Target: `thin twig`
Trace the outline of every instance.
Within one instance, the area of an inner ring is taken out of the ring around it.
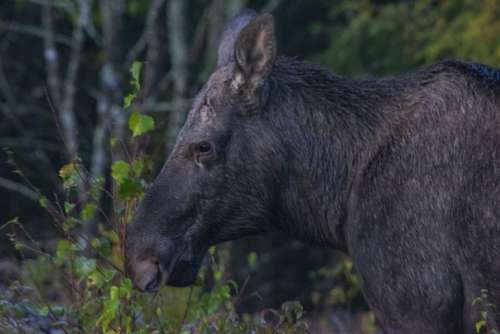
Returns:
[[[126,61],[126,68],[129,68],[132,63],[144,49],[146,47],[148,40],[148,36],[152,30],[155,23],[160,12],[160,10],[166,0],[154,0],[149,9],[147,16],[144,30],[141,35],[137,41],[127,54]]]
[[[22,184],[18,183],[2,177],[0,177],[0,187],[4,188],[22,195],[32,200],[33,201],[38,202],[39,198],[39,195],[35,192]]]
[[[4,22],[0,21],[0,30],[9,31],[18,34],[28,35],[43,38],[45,37],[45,32],[39,29],[39,27],[35,26],[26,25],[14,22]],[[61,34],[54,34],[53,39],[55,43],[60,44],[67,47],[71,46],[71,41],[68,37]]]

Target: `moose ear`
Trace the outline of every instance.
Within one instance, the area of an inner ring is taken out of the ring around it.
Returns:
[[[224,66],[228,64],[234,60],[234,54],[235,44],[238,37],[243,28],[249,24],[257,15],[256,11],[249,9],[244,9],[228,23],[225,27],[220,40],[218,49],[217,68]]]
[[[235,44],[234,54],[235,62],[235,68],[233,78],[233,86],[236,88],[247,85],[253,89],[260,87],[271,71],[276,57],[276,41],[274,20],[271,14],[262,14],[255,18],[241,30]]]

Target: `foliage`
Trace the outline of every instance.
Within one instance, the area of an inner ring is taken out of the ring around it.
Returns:
[[[355,272],[352,261],[349,257],[344,255],[334,267],[323,267],[314,272],[310,273],[310,276],[313,281],[316,288],[312,295],[313,304],[323,306],[332,306],[345,305],[349,303],[360,294],[361,282],[359,275]],[[331,288],[331,281],[335,282],[334,288]],[[323,286],[327,287],[326,292]]]
[[[38,257],[23,262],[23,279],[11,286],[4,294],[0,294],[0,332],[28,332],[47,331],[51,333],[233,333],[307,333],[307,325],[303,320],[303,307],[297,302],[286,302],[280,310],[267,310],[260,316],[238,316],[235,308],[244,291],[238,289],[236,283],[224,280],[226,255],[213,247],[209,252],[212,264],[209,271],[202,271],[197,286],[185,289],[163,288],[154,296],[135,291],[124,270],[124,242],[127,228],[137,203],[142,197],[147,186],[146,178],[148,158],[137,149],[133,154],[127,154],[130,160],[117,160],[112,164],[111,175],[114,182],[114,193],[108,195],[112,197],[114,210],[110,218],[95,200],[95,194],[103,190],[102,180],[90,180],[82,163],[77,159],[60,168],[59,174],[67,198],[62,204],[40,195],[39,204],[49,212],[64,237],[58,241],[54,252],[45,252],[28,233],[26,243],[12,233],[11,239],[20,251],[35,250]],[[154,129],[154,120],[134,110],[129,119],[129,126],[132,133],[132,144],[135,137],[148,134]],[[131,106],[140,87],[140,65],[134,64],[131,71],[133,92],[125,100],[125,108]],[[81,231],[83,224],[94,217],[102,221],[95,237],[89,241]],[[78,202],[78,186],[81,182],[88,184],[88,193],[84,203]],[[16,226],[25,232],[19,220],[15,219],[8,224]],[[211,289],[206,288],[208,280],[214,283]]]
[[[317,55],[317,60],[328,65],[336,71],[346,74],[398,73],[447,58],[459,58],[498,66],[500,62],[500,8],[497,0],[453,0],[435,1],[431,0],[409,1],[385,1],[379,2],[363,0],[359,1],[344,0],[332,7],[329,14],[332,25],[315,25],[311,28],[313,33],[327,35],[330,39],[328,48]]]
[[[480,319],[476,320],[475,327],[476,333],[483,333],[500,334],[500,328],[491,328],[491,325],[489,323],[489,319],[493,319],[496,317],[491,315],[498,313],[497,306],[489,302],[488,293],[488,289],[482,289],[480,295],[473,300],[472,306],[478,308],[480,312]]]

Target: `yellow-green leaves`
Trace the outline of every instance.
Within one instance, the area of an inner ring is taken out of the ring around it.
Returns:
[[[129,119],[128,124],[129,128],[132,133],[133,137],[136,137],[151,131],[155,128],[154,119],[150,116],[145,115],[134,110]],[[137,95],[141,88],[140,79],[142,67],[142,62],[134,61],[131,67],[130,71],[131,79],[130,83],[132,87],[131,91],[124,99],[124,107],[125,109],[129,108],[136,99]],[[113,140],[111,145],[114,146]]]
[[[105,301],[103,310],[100,317],[98,318],[97,323],[101,326],[103,333],[109,333],[108,328],[109,330],[110,325],[118,316],[121,304],[121,301],[127,301],[131,299],[132,289],[132,284],[130,279],[124,278],[122,281],[120,286],[111,286],[109,293],[109,298]],[[126,332],[130,332],[131,328],[131,318],[128,317],[128,319],[121,319],[125,321]]]
[[[139,91],[141,87],[140,82],[140,78],[142,67],[142,62],[138,61],[134,61],[131,67],[130,72],[132,77],[131,84],[132,84],[135,91]]]
[[[129,128],[132,131],[133,137],[136,137],[151,131],[153,130],[155,125],[154,120],[151,116],[145,115],[138,112],[133,112],[130,117],[128,122]]]
[[[480,333],[482,328],[485,327],[486,323],[487,322],[484,319],[477,321],[475,324],[476,333]]]
[[[122,160],[118,160],[113,163],[112,168],[112,176],[115,181],[119,184],[123,183],[129,176],[131,168],[129,164],[126,162]]]
[[[40,196],[39,201],[39,205],[43,208],[47,208],[48,204],[48,200],[46,196]]]
[[[97,205],[94,203],[90,202],[85,205],[81,212],[81,219],[83,220],[87,220],[91,219],[94,215],[96,208],[97,210]]]
[[[80,182],[81,178],[79,172],[75,163],[69,163],[65,165],[59,170],[59,175],[61,178],[63,182],[63,186],[65,189],[69,189],[75,187]]]
[[[73,248],[69,240],[65,239],[61,239],[58,243],[55,256],[55,260],[56,264],[61,264],[67,261],[73,251]]]
[[[141,197],[144,191],[145,187],[143,183],[135,174],[138,168],[133,162],[132,166],[128,163],[122,160],[119,160],[112,164],[112,176],[118,186],[118,194],[121,199],[126,200],[130,200]]]
[[[125,97],[123,102],[124,108],[129,108],[135,99],[138,91],[139,91],[141,87],[140,82],[141,68],[142,70],[142,63],[137,61],[134,61],[131,67],[130,72],[132,79],[130,83],[132,85],[132,89],[130,93],[126,96]]]
[[[247,257],[247,261],[250,268],[255,269],[257,264],[257,253],[253,251],[249,253]]]
[[[139,158],[132,162],[132,168],[133,172],[136,177],[140,177],[144,169],[145,164],[143,158]]]

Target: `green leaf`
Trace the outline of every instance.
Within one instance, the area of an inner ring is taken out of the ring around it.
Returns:
[[[117,271],[113,269],[108,269],[110,270],[106,270],[103,272],[105,281],[108,282],[109,282],[114,278],[117,273]]]
[[[144,15],[147,12],[148,8],[145,2],[141,0],[138,0],[134,1],[128,1],[126,2],[127,6],[127,13],[132,17],[136,17]]]
[[[87,203],[84,207],[82,211],[81,216],[82,220],[87,220],[91,219],[94,215],[97,205],[94,203]]]
[[[93,272],[96,268],[96,260],[92,258],[88,258],[83,256],[79,256],[75,261],[75,267],[77,275],[81,278],[87,278],[91,272]]]
[[[74,228],[78,223],[78,221],[73,217],[69,217],[63,222],[63,226],[62,227],[64,231],[68,231]]]
[[[214,256],[216,251],[216,246],[211,246],[208,251],[208,253],[212,256]]]
[[[140,198],[144,193],[144,188],[138,180],[134,180],[129,178],[126,178],[119,184],[118,195],[120,199],[126,200],[130,200]]]
[[[130,279],[128,278],[124,278],[126,279],[123,279],[122,283],[119,289],[119,291],[120,297],[124,298],[128,300],[131,298],[132,288],[132,283]]]
[[[39,310],[39,314],[43,316],[47,316],[49,314],[49,310],[48,306],[44,306]]]
[[[477,297],[473,299],[472,304],[473,305],[479,304],[482,303],[482,299],[481,297]]]
[[[40,196],[39,201],[39,205],[43,208],[47,208],[48,204],[48,200],[47,197],[43,196]]]
[[[140,90],[140,78],[142,67],[142,62],[138,61],[134,61],[131,67],[130,72],[132,76],[132,84],[133,84],[136,91]]]
[[[142,113],[137,112],[133,112],[129,119],[129,128],[132,132],[134,137],[138,136],[151,131],[153,130],[155,126],[154,120],[151,116],[140,114]]]
[[[119,288],[116,286],[112,286],[110,290],[110,298],[111,300],[115,300],[119,299]]]
[[[90,192],[90,196],[94,201],[98,202],[100,198],[100,196],[103,190],[105,181],[105,178],[101,176],[102,177],[93,178],[91,182]]]
[[[131,169],[130,165],[126,162],[122,160],[118,160],[113,163],[112,168],[112,173],[111,173],[114,180],[119,184],[123,183],[128,177]]]
[[[255,268],[256,267],[257,259],[257,253],[255,252],[250,252],[248,255],[247,262],[248,260],[248,264],[251,268]]]
[[[289,301],[282,304],[281,309],[290,324],[302,318],[303,314],[303,306],[297,301]]]
[[[134,173],[135,176],[138,177],[141,175],[144,168],[144,160],[140,158],[132,162],[132,169]]]
[[[115,137],[111,137],[110,142],[111,149],[112,148],[116,147],[116,146],[118,143],[118,139]],[[126,97],[124,100],[125,102]],[[125,108],[127,107],[126,105]]]
[[[70,213],[72,209],[76,206],[74,203],[66,202],[64,202],[64,210],[66,214]]]
[[[476,333],[480,333],[481,329],[486,325],[486,321],[484,320],[480,320],[475,323],[475,325]]]
[[[102,233],[109,241],[113,243],[116,243],[120,242],[120,239],[116,231],[112,230],[104,230]]]
[[[132,282],[129,278],[124,278],[122,282],[122,287],[127,293],[131,293],[133,287]]]
[[[65,189],[69,189],[75,187],[79,182],[81,178],[79,174],[78,170],[75,164],[74,163],[70,163],[65,165],[59,170],[59,175],[63,181],[63,186]]]
[[[65,262],[72,251],[71,247],[71,243],[67,240],[65,239],[61,239],[63,240],[59,240],[58,245],[56,251],[56,256],[55,260],[57,264],[61,264]]]
[[[101,325],[103,332],[107,332],[108,328],[111,323],[116,317],[119,308],[120,302],[118,299],[115,299],[111,298],[104,303],[104,309],[97,321],[97,323]],[[112,291],[114,289],[113,288],[117,289],[117,287],[112,287]]]
[[[128,108],[132,104],[136,97],[136,94],[132,93],[131,93],[124,97],[123,104],[124,108]],[[111,145],[113,148],[116,143],[116,141],[113,141],[113,138],[111,141]]]
[[[55,305],[51,307],[51,309],[52,313],[57,316],[62,316],[64,315],[66,310],[65,307],[64,307],[60,305]]]

